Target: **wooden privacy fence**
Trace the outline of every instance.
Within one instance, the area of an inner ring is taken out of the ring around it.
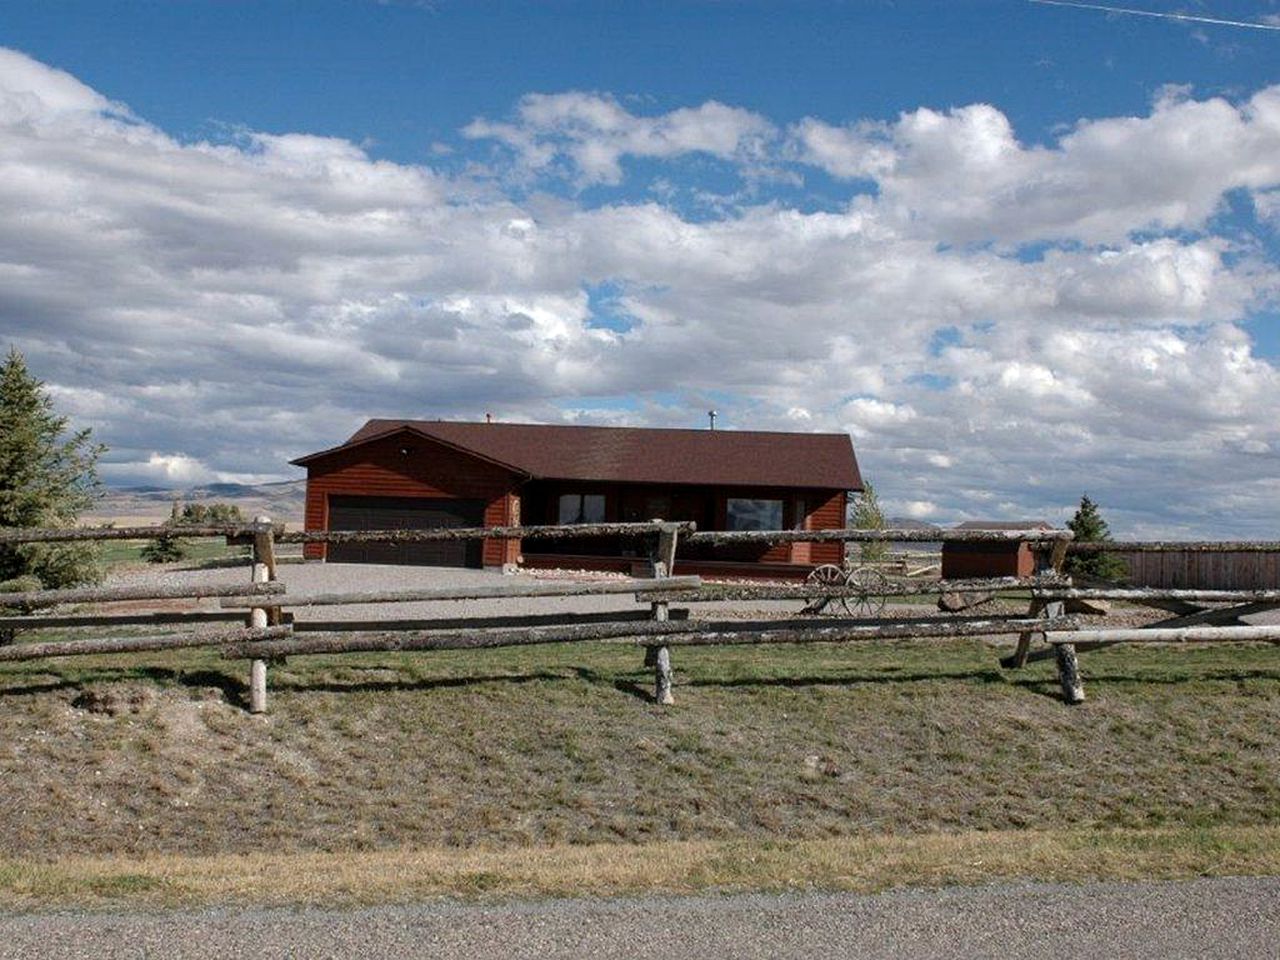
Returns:
[[[249,705],[251,712],[266,711],[268,666],[290,656],[366,652],[476,649],[587,641],[623,643],[645,648],[645,665],[654,669],[655,701],[672,704],[672,647],[731,644],[824,643],[1017,635],[1015,651],[1000,662],[1011,670],[1048,657],[1055,658],[1065,702],[1084,700],[1078,653],[1124,643],[1247,642],[1280,643],[1280,626],[1246,626],[1240,617],[1280,607],[1280,590],[1196,590],[1075,587],[1060,571],[1068,551],[1093,552],[1097,545],[1072,543],[1069,531],[938,531],[934,530],[698,531],[692,523],[665,522],[423,530],[282,532],[263,516],[253,523],[182,528],[183,537],[216,536],[253,544],[249,584],[44,590],[0,595],[0,626],[7,630],[94,629],[167,623],[175,629],[156,634],[26,643],[0,647],[0,662],[216,646],[224,658],[250,662]],[[673,576],[676,550],[681,538],[693,543],[1028,541],[1038,550],[1040,565],[1035,577],[941,581],[896,580],[883,585],[886,597],[915,598],[961,593],[984,597],[1030,595],[1026,614],[883,616],[864,619],[798,616],[749,621],[690,619],[687,604],[765,600],[823,602],[859,596],[865,587],[826,584],[705,584],[697,577]],[[535,582],[403,590],[291,595],[279,580],[275,549],[277,543],[378,541],[389,542],[500,538],[551,539],[559,537],[621,537],[648,541],[653,576],[596,582]],[[631,594],[646,610],[512,616],[330,621],[297,620],[293,612],[335,606]],[[1173,614],[1146,629],[1091,628],[1072,608],[1107,599],[1154,607]],[[0,543],[154,538],[175,533],[165,526],[52,530],[0,530]],[[35,613],[67,605],[176,600],[216,599],[218,611],[122,613]],[[1211,553],[1217,548],[1277,554],[1280,542],[1180,545],[1183,549]],[[1169,543],[1108,544],[1105,549],[1159,552],[1173,548]],[[218,629],[195,629],[210,623],[228,625]]]

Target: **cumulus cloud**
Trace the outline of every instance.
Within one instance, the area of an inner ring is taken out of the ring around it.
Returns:
[[[1269,87],[1237,105],[1220,98],[1194,100],[1181,88],[1166,89],[1147,116],[1083,120],[1051,146],[1021,143],[1006,116],[992,104],[974,104],[943,111],[922,107],[887,123],[862,122],[840,127],[809,117],[790,131],[798,158],[839,178],[875,180],[883,203],[901,223],[950,242],[1077,240],[1089,243],[1119,243],[1137,230],[1200,229],[1219,208],[1224,194],[1233,189],[1259,190],[1280,180],[1280,87]]]
[[[496,137],[546,189],[505,193],[475,155],[465,174],[384,161],[344,139],[244,131],[225,142],[180,142],[66,74],[12,51],[0,51],[0,342],[21,348],[62,409],[112,447],[104,473],[115,482],[174,482],[289,475],[288,459],[339,442],[368,416],[479,417],[700,426],[713,406],[723,427],[840,430],[854,435],[863,468],[892,509],[937,520],[1006,515],[1064,519],[1085,489],[1106,508],[1117,531],[1261,535],[1277,522],[1280,391],[1275,362],[1256,353],[1244,326],[1275,307],[1280,276],[1256,223],[1215,232],[1213,216],[1227,190],[1251,190],[1258,218],[1275,220],[1277,90],[1260,91],[1238,104],[1169,94],[1145,116],[1082,121],[1052,145],[1026,145],[994,106],[915,111],[891,124],[808,120],[784,136],[762,116],[715,102],[645,117],[595,93],[528,96],[509,123],[475,122],[456,146],[477,155]],[[796,175],[819,166],[850,185],[833,209],[801,211],[770,195],[694,221],[660,198],[587,203],[546,183],[625,183],[628,157],[671,160],[696,152],[740,169],[779,163]]]
[[[624,177],[621,162],[624,157],[672,158],[691,153],[702,153],[724,160],[747,161],[761,159],[766,142],[776,133],[772,124],[760,115],[711,100],[694,108],[680,108],[658,116],[635,115],[609,96],[575,92],[559,94],[529,94],[519,102],[514,122],[493,122],[479,117],[464,129],[464,134],[471,139],[493,139],[513,150],[522,169],[540,174],[559,161],[565,161],[580,184],[618,184]]]

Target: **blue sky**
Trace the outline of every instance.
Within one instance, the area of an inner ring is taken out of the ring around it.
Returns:
[[[1122,532],[1274,535],[1279,516],[1280,252],[1280,33],[1025,2],[881,3],[430,3],[0,2],[0,224],[0,338],[21,347],[67,409],[111,446],[105,473],[114,484],[289,477],[288,458],[338,442],[367,416],[434,416],[701,426],[715,404],[723,427],[846,430],[892,511],[937,521],[1033,514],[1061,520],[1086,488]],[[1280,25],[1280,3],[1199,2],[1133,7]],[[246,439],[236,427],[249,416],[271,424]]]
[[[372,155],[409,163],[432,161],[435,142],[457,146],[457,132],[477,116],[502,117],[524,93],[579,90],[608,92],[649,114],[714,99],[764,114],[781,125],[810,116],[888,120],[922,105],[944,108],[976,102],[997,103],[1026,141],[1039,143],[1080,118],[1141,113],[1165,84],[1188,84],[1201,94],[1243,94],[1275,81],[1280,35],[1141,18],[1007,0],[956,0],[952,2],[711,2],[705,3],[507,2],[316,0],[246,2],[57,0],[49,3],[5,2],[0,34],[6,44],[62,68],[180,139],[216,138],[237,127],[276,133],[301,131],[366,143]],[[1146,9],[1196,11],[1253,22],[1280,11],[1275,2],[1156,4]]]

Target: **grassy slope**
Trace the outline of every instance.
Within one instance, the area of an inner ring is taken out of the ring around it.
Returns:
[[[981,844],[993,867],[977,876],[1046,875],[1046,865],[1094,846],[1107,851],[1090,875],[1123,876],[1136,862],[1124,850],[1156,849],[1146,860],[1184,873],[1280,870],[1280,660],[1273,648],[1116,649],[1082,655],[1090,701],[1074,710],[1059,703],[1050,665],[1004,675],[990,647],[976,643],[676,651],[678,706],[663,711],[647,701],[649,678],[635,649],[601,645],[428,655],[299,658],[271,672],[271,716],[250,718],[238,706],[247,670],[207,652],[0,666],[0,768],[5,808],[0,827],[0,902],[50,902],[83,894],[101,873],[107,893],[148,895],[160,877],[207,870],[163,865],[172,854],[206,856],[267,851],[286,858],[273,872],[296,883],[310,857],[343,853],[329,865],[402,861],[400,892],[468,892],[466,857],[515,857],[492,869],[495,890],[562,892],[564,870],[544,882],[520,881],[541,851],[633,850],[628,862],[669,861],[670,870],[649,869],[662,889],[744,885],[769,887],[794,874],[826,886],[930,881],[957,864],[946,843]],[[409,851],[455,851],[454,882],[414,880]],[[880,849],[880,867],[917,858],[917,869],[853,870],[861,843]],[[154,857],[152,874],[127,862],[66,860],[83,857]],[[41,858],[82,864],[71,881]],[[253,872],[252,860],[224,860],[224,873]],[[1028,871],[1009,873],[1023,844]],[[632,879],[604,883],[600,890],[631,889]]]

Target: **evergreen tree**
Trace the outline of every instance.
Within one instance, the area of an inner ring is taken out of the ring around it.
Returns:
[[[0,527],[59,527],[72,525],[80,512],[90,506],[99,492],[95,464],[103,448],[93,443],[88,429],[66,435],[67,418],[57,416],[42,383],[31,375],[21,354],[12,347],[0,370]],[[92,544],[71,544],[0,545],[0,582],[35,575],[47,589],[95,581],[100,577]]]
[[[1120,558],[1107,553],[1068,555],[1064,571],[1071,575],[1090,579],[1113,580],[1124,577],[1127,573],[1126,566]],[[1088,496],[1083,495],[1075,515],[1066,525],[1073,533],[1075,542],[1110,542],[1112,538],[1107,523],[1102,517],[1096,505]]]
[[[172,534],[166,534],[148,542],[140,549],[140,556],[145,562],[156,564],[173,562],[184,559],[187,555],[187,543]]]
[[[871,482],[865,482],[863,490],[854,502],[851,513],[852,528],[862,530],[880,530],[885,528],[886,522],[875,490]],[[880,562],[888,558],[889,544],[882,542],[861,543],[859,555],[862,562]]]
[[[151,541],[142,548],[140,555],[143,560],[155,564],[172,562],[184,559],[189,554],[189,544],[176,534],[184,527],[244,522],[239,505],[224,502],[204,503],[183,503],[176,499],[172,503],[171,517],[163,526],[174,530]]]

